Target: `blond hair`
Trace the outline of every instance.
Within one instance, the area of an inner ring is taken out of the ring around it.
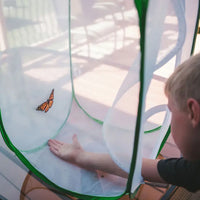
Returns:
[[[187,102],[188,98],[193,98],[199,102],[200,104],[200,54],[191,57],[186,61],[176,68],[174,72],[168,79],[165,85],[165,93],[167,97],[173,99],[174,102],[180,110],[185,111],[186,111]]]

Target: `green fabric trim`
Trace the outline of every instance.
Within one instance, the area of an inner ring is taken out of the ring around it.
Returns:
[[[145,134],[151,133],[156,131],[160,130],[162,126],[159,126],[155,128],[150,130],[144,131]]]
[[[61,187],[60,187],[51,181],[34,167],[25,157],[21,152],[32,153],[41,149],[47,144],[47,142],[40,146],[36,148],[29,150],[18,150],[13,144],[10,140],[4,128],[3,122],[1,114],[1,109],[0,112],[0,131],[3,138],[9,149],[15,153],[16,155],[27,168],[29,169],[37,176],[51,187],[55,188],[57,190],[61,193],[65,194],[66,193],[72,196],[86,200],[107,200],[105,199],[112,200],[118,199],[127,193],[125,192],[120,195],[112,197],[106,197],[96,196],[86,195],[70,191]],[[70,67],[72,83],[72,94],[71,106],[66,119],[65,121],[58,131],[53,137],[55,137],[59,132],[62,128],[66,122],[68,118],[71,111],[73,96],[76,101],[73,83],[72,69],[71,52],[71,40],[70,31],[69,33],[69,39],[70,59]],[[71,6],[71,1],[69,0],[69,24],[70,26]],[[91,118],[97,122],[100,123],[104,123],[92,117],[89,118]],[[83,110],[88,116],[90,116],[87,112]],[[78,104],[79,106],[81,105],[79,104]],[[83,108],[81,107],[80,107],[81,109]]]
[[[75,95],[75,91],[74,94],[74,99],[77,104],[82,111],[90,118],[94,121],[100,124],[101,125],[103,125],[104,122],[98,119],[91,116],[80,104]]]
[[[75,101],[78,106],[89,118],[98,123],[101,125],[103,124],[103,121],[98,119],[94,117],[85,110],[81,105],[78,100],[76,96],[76,94],[73,81],[73,76],[72,67],[71,50],[71,46],[70,48],[70,61],[71,75],[72,86],[73,90],[72,91],[73,97]]]
[[[193,42],[192,44],[191,55],[194,53],[195,43],[196,45],[196,40],[198,29],[199,22],[200,18],[200,0],[199,2],[198,11],[197,16],[196,25],[194,33]]]
[[[171,131],[171,128],[170,125],[165,136],[162,141],[159,149],[157,155],[158,156],[163,147],[167,140],[169,136]]]
[[[139,142],[139,136],[141,124],[142,107],[143,103],[144,82],[144,71],[145,51],[145,31],[146,17],[148,5],[148,0],[134,0],[135,5],[138,13],[140,30],[140,49],[141,53],[140,68],[140,82],[139,101],[137,115],[137,119],[136,124],[134,141],[132,158],[130,170],[128,179],[126,191],[131,194],[131,190],[132,182],[136,164],[137,154]]]
[[[70,102],[70,106],[66,117],[64,121],[60,127],[53,136],[48,139],[54,139],[60,132],[66,123],[68,119],[71,112],[73,99],[73,94],[72,94]],[[37,152],[38,151],[45,147],[47,145],[48,141],[45,142],[41,145],[35,148],[25,150],[19,149],[18,150],[22,152],[29,153]],[[73,90],[73,85],[72,87],[72,92]],[[71,72],[71,68],[70,66],[70,70]]]
[[[141,186],[142,185],[139,185],[136,190],[132,193],[129,194],[130,199],[134,199],[135,196],[139,190]]]
[[[72,104],[73,97],[71,97],[70,109],[69,110],[66,118],[63,123],[54,135],[48,139],[54,139],[60,132],[66,123],[68,119],[70,112],[71,112]],[[46,142],[45,142],[41,145],[35,148],[26,150],[20,150],[19,148],[19,151],[27,153],[31,153],[36,152],[40,150],[46,146],[48,142],[47,140]]]
[[[14,151],[14,147],[13,147],[11,142],[10,141],[9,137],[8,137],[4,128],[4,127],[1,115],[1,109],[0,111],[0,131],[2,135],[3,139],[7,145],[8,147],[11,151]]]
[[[27,168],[29,169],[37,176],[51,187],[55,188],[57,190],[61,193],[65,194],[66,193],[70,195],[78,198],[82,198],[85,200],[102,200],[106,199],[111,200],[119,199],[122,196],[126,194],[124,193],[115,197],[96,197],[88,195],[81,194],[67,190],[63,188],[58,186],[54,183],[51,181],[34,167],[25,157],[13,144],[10,140],[4,128],[1,115],[1,109],[0,111],[0,131],[3,138],[9,149],[15,153],[16,155]]]
[[[103,121],[96,118],[89,114],[81,105],[78,100],[76,96],[76,95],[73,79],[73,72],[72,68],[73,68],[72,64],[72,60],[71,45],[71,8],[69,11],[69,47],[70,63],[70,72],[71,76],[72,90],[73,97],[79,108],[90,118],[96,122],[102,125],[103,123]]]

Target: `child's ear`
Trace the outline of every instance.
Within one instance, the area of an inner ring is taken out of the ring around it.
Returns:
[[[190,119],[193,126],[194,127],[198,126],[200,121],[200,106],[197,100],[193,99],[194,98],[189,98],[187,101],[187,106],[189,114],[189,119]]]

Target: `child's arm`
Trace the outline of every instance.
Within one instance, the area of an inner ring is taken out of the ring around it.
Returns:
[[[77,165],[90,170],[99,170],[108,173],[123,177],[124,178],[128,178],[128,173],[127,173],[115,164],[109,154],[94,153],[90,152],[85,152],[84,150],[77,159],[76,165],[77,163]]]
[[[88,169],[94,170],[98,170],[106,172],[112,174],[120,176],[126,178],[128,178],[128,173],[127,173],[117,166],[110,156],[109,154],[101,154],[89,152],[85,152],[85,150],[81,156],[77,159],[77,163],[78,165]],[[164,183],[166,182],[160,177],[157,167],[157,164],[159,160],[149,159],[143,159],[142,164],[142,175],[145,181],[146,180],[151,182]]]
[[[142,175],[145,181],[146,180],[152,182],[162,183],[166,183],[165,182],[161,177],[159,174],[157,167],[157,165],[159,161],[159,160],[150,159],[144,158],[142,162]]]
[[[112,159],[108,154],[104,154],[89,152],[85,151],[81,146],[78,140],[76,135],[73,135],[73,140],[72,144],[66,143],[61,142],[56,140],[49,140],[48,143],[50,151],[57,156],[66,161],[79,166],[80,167],[90,170],[97,170],[104,171],[104,172],[116,175],[126,178],[128,178],[128,174],[115,164]]]
[[[128,178],[128,173],[127,173],[115,164],[109,154],[105,154],[89,152],[84,151],[79,142],[76,135],[74,135],[73,138],[73,143],[71,144],[65,143],[55,140],[49,140],[48,143],[50,149],[52,153],[53,153],[57,156],[66,161],[79,166],[80,167],[91,170],[97,170],[104,171],[104,172],[116,175],[126,178]],[[143,159],[142,168],[142,175],[144,179],[149,181],[156,182],[164,182],[164,181],[159,175],[157,168],[157,164],[158,160],[148,159]]]

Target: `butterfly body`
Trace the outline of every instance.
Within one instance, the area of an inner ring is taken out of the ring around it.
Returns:
[[[38,111],[43,111],[48,112],[48,110],[52,107],[54,98],[54,89],[52,89],[51,93],[48,99],[46,100],[48,101],[46,101],[40,105],[35,109]]]

